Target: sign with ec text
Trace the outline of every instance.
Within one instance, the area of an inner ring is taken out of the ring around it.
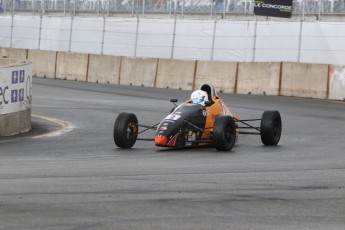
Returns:
[[[32,75],[31,77],[32,70],[31,64],[26,65],[9,67],[0,68],[0,115],[12,113],[22,111],[31,108],[32,94],[31,95],[32,83]]]

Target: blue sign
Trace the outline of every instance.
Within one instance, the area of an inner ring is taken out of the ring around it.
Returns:
[[[18,90],[11,90],[11,102],[13,103],[18,101]]]
[[[18,71],[12,71],[12,84],[17,84],[19,79],[18,78]]]
[[[22,83],[25,81],[25,74],[24,70],[20,70],[19,78],[19,82]]]
[[[19,101],[24,101],[24,89],[22,88],[23,89],[19,89]]]

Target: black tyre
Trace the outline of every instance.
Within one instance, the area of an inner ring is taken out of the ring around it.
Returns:
[[[263,113],[261,121],[260,129],[261,139],[263,144],[266,145],[276,145],[279,143],[281,135],[282,130],[282,126],[281,117],[279,112],[274,110],[268,110]]]
[[[114,126],[113,135],[114,141],[117,146],[121,148],[131,148],[135,143],[137,139],[138,129],[138,121],[136,115],[135,115],[131,113],[120,113],[115,122]]]
[[[233,119],[229,116],[221,116],[217,117],[214,124],[213,133],[213,143],[215,148],[220,151],[230,151],[233,147],[235,143],[236,139],[236,125]]]

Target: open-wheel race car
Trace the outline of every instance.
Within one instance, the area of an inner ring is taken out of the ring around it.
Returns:
[[[282,128],[281,117],[279,111],[273,110],[264,111],[261,118],[257,119],[253,119],[241,120],[239,116],[232,113],[217,94],[214,87],[209,84],[202,84],[200,89],[193,92],[190,99],[183,103],[177,106],[177,99],[170,100],[175,106],[167,116],[159,123],[152,125],[144,125],[139,123],[135,114],[131,113],[120,113],[117,118],[114,125],[113,136],[115,144],[121,148],[130,148],[139,140],[153,141],[156,146],[176,148],[207,146],[212,146],[221,151],[231,151],[240,134],[261,135],[261,140],[264,145],[277,145],[280,140]],[[140,138],[139,136],[148,130],[155,130],[155,134],[153,138]],[[249,123],[254,122],[260,123],[260,126],[254,126]]]

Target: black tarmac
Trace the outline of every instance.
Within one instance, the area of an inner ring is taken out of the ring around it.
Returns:
[[[278,109],[282,115],[283,129],[280,145],[273,147],[263,146],[259,136],[241,136],[231,152],[219,152],[213,148],[174,150],[158,148],[151,142],[137,142],[133,149],[125,150],[117,148],[114,144],[112,134],[114,121],[120,112],[136,113],[140,123],[155,124],[167,115],[173,106],[168,99],[177,97],[181,103],[190,97],[191,92],[179,90],[107,85],[35,78],[33,84],[33,132],[11,138],[0,138],[0,229],[26,229],[41,230],[74,229],[211,229],[345,229],[345,103],[300,98],[245,95],[219,94],[231,110],[243,119],[260,118],[263,110]],[[152,131],[146,137],[154,137]]]

